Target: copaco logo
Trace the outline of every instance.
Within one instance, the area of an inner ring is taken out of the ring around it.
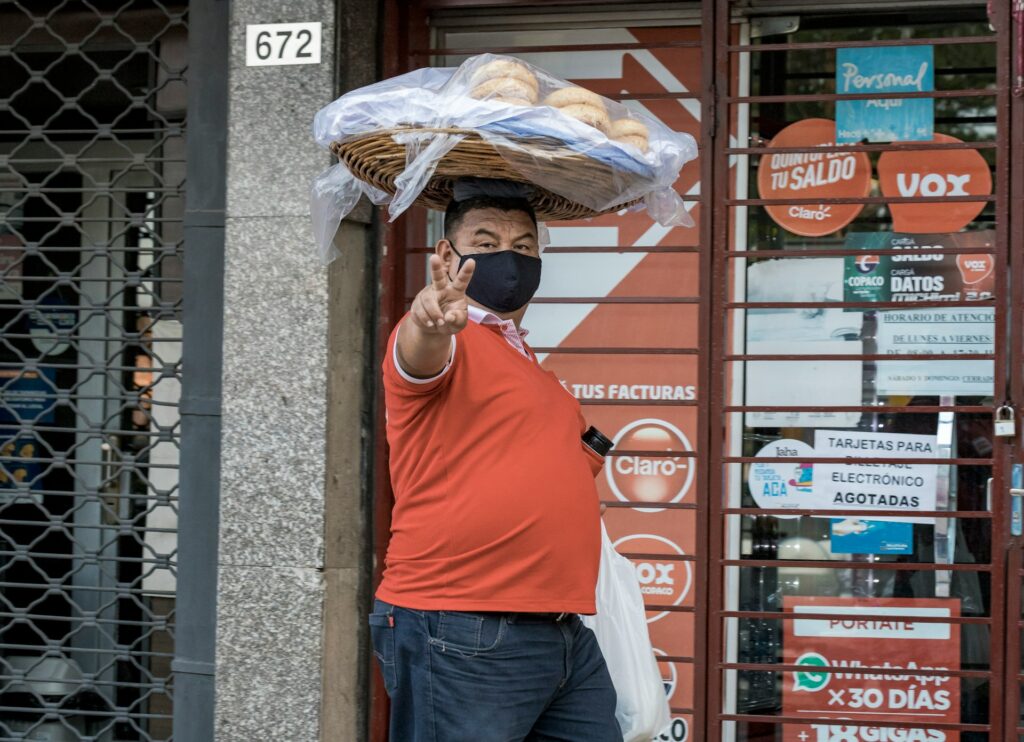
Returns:
[[[690,562],[665,557],[664,559],[653,557],[633,559],[637,577],[645,603],[661,606],[678,606],[687,598],[692,586],[692,567]],[[650,534],[634,534],[619,539],[612,545],[621,553],[653,554],[668,553],[686,556],[685,552],[674,542],[662,536]],[[668,615],[669,611],[663,611],[648,618],[648,623],[652,623]]]
[[[660,419],[640,419],[627,425],[614,437],[614,449],[639,453],[612,457],[611,464],[604,469],[610,489],[618,499],[628,502],[674,503],[683,499],[691,488],[694,477],[693,459],[685,456],[660,455],[661,451],[667,454],[692,452],[692,447],[686,436],[672,424]]]
[[[857,257],[855,264],[858,271],[863,274],[869,274],[873,272],[878,268],[880,261],[879,255],[863,255]]]

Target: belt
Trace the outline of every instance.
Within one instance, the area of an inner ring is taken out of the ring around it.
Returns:
[[[578,614],[567,612],[525,612],[523,613],[511,613],[505,614],[510,623],[561,623],[569,620]]]

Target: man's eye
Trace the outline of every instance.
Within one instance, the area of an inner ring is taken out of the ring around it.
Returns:
[[[494,248],[496,244],[492,243],[488,242],[489,243],[482,243],[478,246],[488,248]]]

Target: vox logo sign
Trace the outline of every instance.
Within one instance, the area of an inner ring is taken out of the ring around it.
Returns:
[[[965,188],[971,178],[970,173],[957,174],[947,173],[943,175],[932,173],[923,176],[918,172],[906,173],[901,172],[896,174],[897,186],[900,196],[907,197],[919,196],[930,197],[953,196],[962,196],[971,195]]]
[[[880,156],[877,165],[880,186],[883,196],[895,198],[926,198],[935,199],[934,203],[889,203],[894,231],[910,233],[938,233],[957,232],[972,222],[984,210],[985,201],[951,202],[945,199],[953,197],[986,196],[992,193],[992,179],[988,163],[976,149],[951,149],[945,150],[889,151]],[[938,143],[956,143],[962,140],[943,134],[934,134],[934,141]]]

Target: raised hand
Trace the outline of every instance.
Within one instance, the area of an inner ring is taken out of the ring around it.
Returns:
[[[419,292],[412,302],[410,313],[410,318],[423,333],[448,336],[456,334],[464,328],[468,320],[468,304],[465,292],[475,269],[475,260],[467,260],[453,280],[449,280],[440,257],[432,254],[429,261],[431,283]]]

